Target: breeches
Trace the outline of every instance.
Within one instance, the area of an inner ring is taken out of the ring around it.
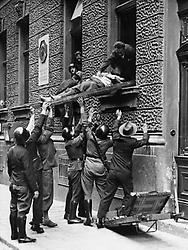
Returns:
[[[49,169],[47,170],[43,170],[42,173],[43,192],[43,211],[46,212],[49,210],[53,202],[53,169]]]
[[[93,189],[94,183],[95,183],[97,191],[101,199],[103,197],[105,185],[106,185],[106,173],[105,173],[102,175],[97,175],[92,172],[94,171],[91,171],[87,168],[85,167],[82,173],[81,180],[83,190],[85,195],[85,199],[89,200],[90,198],[91,200]]]
[[[79,203],[79,202],[81,195],[82,190],[81,183],[81,171],[79,170],[70,170],[72,171],[68,171],[68,176],[69,184],[72,189],[72,196],[71,201],[75,201],[75,202]]]
[[[123,203],[125,206],[128,201],[130,196],[130,192],[131,192],[133,188],[132,183],[132,176],[130,171],[129,170],[121,171],[114,170],[110,170],[107,178],[106,185],[104,193],[104,197],[101,199],[98,212],[98,218],[102,218],[105,217],[105,216],[108,211],[110,206],[118,187],[121,186],[123,187],[124,195]]]
[[[43,204],[43,192],[42,175],[42,170],[40,170],[36,171],[36,173],[37,183],[39,187],[39,194],[38,198],[33,200],[33,222],[34,224],[38,224],[42,222],[43,210],[42,206]]]
[[[32,195],[30,192],[29,188],[26,186],[19,186],[11,184],[10,183],[9,189],[11,193],[10,210],[11,214],[16,214],[18,218],[19,217],[25,217],[29,212],[31,205],[32,199]]]

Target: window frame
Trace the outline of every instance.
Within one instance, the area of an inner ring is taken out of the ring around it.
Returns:
[[[19,47],[18,48],[18,104],[21,105],[28,103],[29,103],[29,15],[22,17],[18,22],[17,22]]]

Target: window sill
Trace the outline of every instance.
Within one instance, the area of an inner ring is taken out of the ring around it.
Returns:
[[[139,87],[135,86],[130,86],[130,82],[127,82],[123,84],[117,84],[113,86],[109,87],[101,88],[97,90],[89,91],[87,91],[69,96],[65,96],[60,100],[52,102],[56,105],[59,105],[63,103],[75,101],[80,97],[86,98],[93,97],[97,97],[100,101],[102,106],[101,108],[103,112],[107,109],[109,109],[117,107],[121,107],[136,108],[137,102],[137,96],[139,92]]]

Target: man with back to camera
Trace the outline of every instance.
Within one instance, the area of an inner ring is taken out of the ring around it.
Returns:
[[[26,223],[27,215],[30,209],[33,197],[35,199],[39,197],[38,187],[35,176],[33,173],[33,167],[31,159],[30,161],[29,153],[25,147],[26,139],[29,135],[29,133],[24,127],[19,127],[15,129],[13,134],[14,138],[15,145],[10,148],[7,155],[8,174],[10,178],[10,185],[9,189],[11,193],[10,210],[10,214],[9,218],[11,229],[11,240],[18,240],[19,243],[26,243],[35,242],[36,239],[28,237],[26,233]]]
[[[114,123],[112,132],[113,142],[113,153],[111,161],[109,173],[108,175],[104,193],[104,196],[100,202],[97,216],[98,218],[97,227],[100,228],[104,227],[104,222],[106,214],[108,211],[113,198],[117,190],[118,186],[122,186],[124,193],[123,206],[124,212],[128,214],[129,210],[130,202],[131,195],[129,194],[133,191],[132,174],[132,158],[134,149],[144,146],[148,143],[149,137],[147,131],[147,126],[148,125],[144,124],[143,129],[143,138],[140,140],[136,140],[138,139],[131,137],[136,133],[137,129],[136,125],[130,121],[123,123],[120,127],[120,121],[122,114],[121,110],[117,110],[116,113],[117,118]]]

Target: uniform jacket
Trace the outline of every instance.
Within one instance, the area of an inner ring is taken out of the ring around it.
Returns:
[[[130,81],[135,79],[135,60],[133,59],[129,59],[126,57],[123,58],[119,56],[113,52],[110,56],[110,57],[106,59],[103,63],[100,68],[100,71],[103,72],[107,67],[111,66],[112,70],[111,71],[112,74],[115,74],[120,76],[124,78],[126,82],[127,81]]]
[[[92,157],[95,158],[100,158],[99,156],[96,148],[94,139],[92,133],[92,129],[89,127],[88,127],[86,135],[87,143],[87,147],[86,156]],[[102,154],[105,155],[106,151],[111,147],[112,147],[112,143],[113,144],[111,139],[109,138],[108,138],[104,140],[102,140],[96,137],[96,139],[97,141]]]
[[[39,117],[29,138],[26,142],[26,149],[28,150],[29,154],[30,157],[33,163],[34,169],[37,170],[41,170],[42,168],[42,166],[40,158],[37,151],[37,143],[40,136],[42,132],[42,127],[45,121],[46,117],[46,115],[42,114],[40,114]]]
[[[48,170],[49,169],[57,166],[56,157],[55,159],[56,150],[53,140],[52,141],[51,137],[54,131],[54,122],[53,118],[48,117],[45,125],[41,135],[40,136],[38,140],[38,148],[39,154],[41,158],[44,170]]]
[[[113,169],[115,169],[119,171],[130,170],[131,172],[132,168],[132,157],[134,149],[141,147],[144,145],[146,145],[149,139],[149,137],[147,133],[143,134],[143,139],[139,140],[130,136],[121,136],[119,132],[119,128],[120,122],[119,120],[116,120],[114,124],[112,133],[113,139],[113,154],[112,156],[110,168]]]
[[[35,192],[34,191],[38,190],[38,185],[37,187],[35,176],[33,173],[33,165],[31,160],[29,156],[29,153],[25,147],[20,145],[15,145],[9,149],[7,157],[8,173],[10,178],[10,182],[13,184],[20,186],[29,186],[31,190],[31,191]]]

